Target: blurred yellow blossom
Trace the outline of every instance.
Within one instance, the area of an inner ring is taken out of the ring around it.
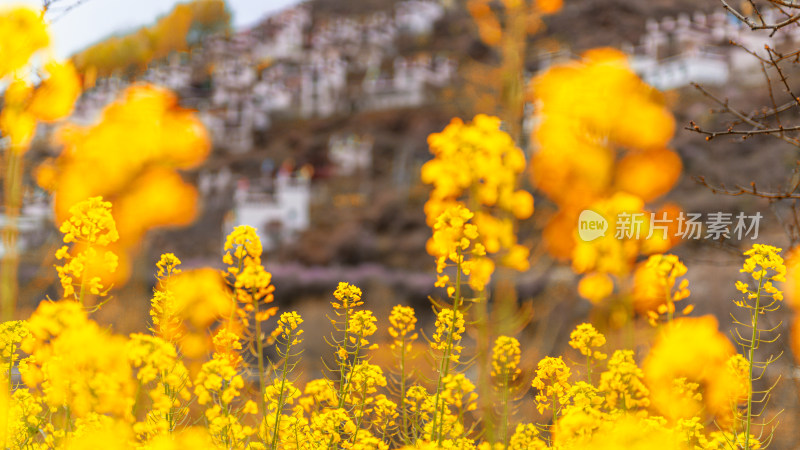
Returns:
[[[61,63],[52,60],[45,65],[44,70],[48,75],[33,94],[28,109],[39,121],[52,122],[69,116],[72,112],[74,104],[81,92],[81,85],[79,77],[72,63],[68,61]]]
[[[17,7],[0,11],[0,54],[4,55],[0,67],[0,77],[4,77],[21,68],[26,64],[34,53],[47,47],[50,42],[47,28],[41,14],[37,11],[26,7]]]
[[[520,345],[518,340],[512,337],[506,336],[499,336],[495,341],[492,353],[492,376],[499,378],[501,384],[513,382],[521,371],[518,367],[520,361],[521,355]]]
[[[197,193],[194,187],[183,180],[176,170],[193,168],[207,157],[210,150],[208,135],[200,121],[193,113],[178,106],[177,97],[168,91],[147,84],[135,84],[124,91],[119,99],[104,108],[98,122],[85,126],[71,124],[60,127],[55,136],[63,150],[56,160],[44,162],[45,166],[54,168],[44,186],[55,194],[55,216],[57,221],[64,221],[69,215],[69,208],[77,202],[100,195],[115,205],[113,212],[119,234],[118,248],[121,259],[125,259],[147,230],[157,227],[187,225],[196,215]],[[50,65],[51,73],[42,88],[72,86],[68,66]],[[41,102],[54,103],[43,91]],[[57,99],[60,105],[68,95],[62,92]]]
[[[731,406],[742,397],[740,382],[732,371],[728,370],[728,359],[736,353],[733,345],[724,334],[718,331],[718,321],[712,316],[703,316],[696,318],[679,318],[666,325],[663,332],[659,334],[643,365],[646,383],[651,393],[650,399],[654,408],[665,417],[672,421],[697,415],[716,418],[721,424],[728,424],[732,418]],[[703,400],[702,409],[688,411],[676,407],[681,405],[674,401],[673,387],[674,379],[685,378],[687,382],[698,383]],[[696,345],[700,341],[704,345]]]
[[[533,184],[559,206],[543,231],[544,244],[552,256],[562,260],[571,259],[574,272],[585,274],[579,289],[582,296],[596,303],[610,296],[614,288],[608,275],[624,278],[630,274],[639,255],[666,251],[677,242],[672,228],[655,228],[645,204],[667,193],[677,181],[683,167],[677,154],[666,148],[675,130],[675,121],[660,95],[635,74],[623,53],[608,47],[586,51],[579,60],[552,66],[533,80],[531,90],[537,105],[538,124],[532,135],[534,147],[530,176]],[[608,227],[599,238],[587,242],[578,238],[577,229],[580,212],[588,209],[606,218]],[[658,220],[673,218],[677,211],[672,205],[666,205],[653,216]]]

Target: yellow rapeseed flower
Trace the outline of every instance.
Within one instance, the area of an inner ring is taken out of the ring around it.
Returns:
[[[569,380],[571,373],[570,369],[566,365],[561,357],[546,357],[539,361],[536,372],[536,376],[532,382],[532,387],[537,390],[535,398],[536,403],[536,407],[540,414],[549,408],[553,408],[555,417],[561,405],[563,405],[567,399],[567,395],[569,388]]]
[[[390,324],[388,331],[393,340],[390,348],[395,349],[403,345],[403,342],[406,342],[406,351],[410,351],[411,347],[411,342],[417,339],[419,334],[414,331],[417,321],[414,309],[411,307],[399,305],[395,305],[392,310],[389,317]]]
[[[605,397],[607,407],[611,410],[631,411],[637,409],[646,408],[650,405],[649,392],[643,381],[644,373],[635,362],[632,350],[616,350],[608,361],[608,369],[602,373],[598,389]]]
[[[604,346],[606,342],[605,336],[599,332],[589,323],[582,323],[575,328],[570,335],[569,345],[577,350],[583,355],[598,360],[602,360],[606,359],[607,355],[595,349]]]
[[[435,227],[441,214],[453,207],[469,205],[476,211],[476,218],[473,223],[477,227],[483,248],[490,254],[497,254],[501,264],[523,271],[528,269],[529,249],[516,243],[514,219],[526,219],[532,215],[534,208],[532,195],[526,191],[517,189],[518,176],[524,171],[526,163],[524,154],[514,143],[510,136],[500,129],[501,121],[496,117],[479,114],[469,124],[456,117],[442,132],[431,134],[427,139],[433,158],[421,168],[421,181],[434,187],[425,206],[427,221],[431,227]],[[429,242],[429,252],[435,256],[431,250],[433,243]]]
[[[163,253],[156,265],[158,270],[157,273],[157,277],[161,279],[170,277],[171,275],[180,273],[182,270],[177,268],[181,263],[180,259],[172,253]]]
[[[0,368],[0,379],[9,376],[7,369],[15,364],[19,357],[22,342],[31,334],[28,325],[25,321],[8,321],[0,323],[0,364],[2,364],[2,368]]]
[[[114,219],[111,214],[111,203],[106,201],[101,197],[93,197],[76,204],[70,208],[70,217],[62,223],[60,230],[64,235],[63,239],[65,243],[77,242],[105,246],[117,241],[119,237]]]
[[[302,317],[295,311],[282,313],[274,330],[271,335],[271,341],[273,341],[280,336],[285,341],[292,340],[291,345],[298,344],[301,340],[300,335],[303,334],[303,330],[299,328],[303,321]]]
[[[337,302],[332,302],[332,306],[336,309],[351,309],[363,305],[363,301],[361,301],[361,297],[362,293],[361,289],[354,285],[344,282],[340,282],[333,295],[336,298]]]
[[[499,336],[495,341],[492,356],[492,375],[506,380],[506,382],[511,382],[520,372],[519,365],[521,354],[519,341],[513,337],[505,336]]]
[[[465,326],[464,317],[462,312],[446,308],[439,312],[435,323],[436,329],[431,342],[431,347],[436,350],[444,351],[448,349],[448,337],[452,344],[450,350],[450,360],[457,363],[463,346],[458,345],[465,330]]]
[[[225,255],[223,257],[223,262],[229,265],[228,271],[235,276],[243,267],[261,265],[261,258],[263,251],[262,244],[254,228],[248,225],[241,225],[236,227],[226,238],[224,246]]]

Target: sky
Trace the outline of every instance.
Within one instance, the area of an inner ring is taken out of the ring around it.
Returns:
[[[65,58],[78,51],[115,33],[131,30],[154,23],[157,17],[168,13],[175,4],[186,2],[188,0],[58,0],[55,7],[48,14],[51,25],[51,36],[56,57]],[[233,14],[233,24],[236,29],[255,24],[266,15],[296,3],[299,0],[225,0]],[[4,7],[25,4],[38,8],[42,7],[42,0],[0,0],[0,7]],[[68,11],[64,12],[64,7],[76,5]]]

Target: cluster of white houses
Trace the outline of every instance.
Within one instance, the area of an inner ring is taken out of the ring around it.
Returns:
[[[636,44],[626,43],[621,45],[621,49],[628,54],[632,67],[644,81],[660,90],[669,90],[685,87],[694,82],[706,85],[722,86],[734,79],[738,83],[759,82],[763,79],[760,60],[747,51],[766,57],[765,45],[779,49],[800,44],[800,26],[796,23],[781,29],[771,36],[769,30],[752,30],[732,15],[719,10],[713,14],[697,13],[647,20],[644,33]],[[541,70],[553,64],[576,57],[568,48],[553,52],[540,53],[537,67]],[[775,10],[761,11],[766,23],[774,23],[782,20]]]
[[[151,66],[142,78],[179,92],[186,101],[198,110],[215,141],[217,147],[233,153],[244,153],[253,148],[253,133],[268,130],[275,118],[295,117],[299,118],[324,117],[353,111],[420,106],[429,98],[429,89],[447,85],[456,72],[455,60],[445,55],[424,53],[404,56],[397,53],[396,40],[404,36],[417,36],[431,32],[436,21],[445,14],[445,8],[436,0],[407,0],[396,3],[394,13],[377,12],[360,17],[333,16],[313,21],[310,5],[302,4],[270,17],[255,27],[228,37],[211,37],[194,53],[178,56]],[[118,79],[106,79],[81,99],[78,119],[90,120],[122,86]],[[209,86],[201,93],[193,84],[193,75],[200,66],[213,67]]]
[[[632,57],[632,64],[643,80],[661,90],[673,89],[685,86],[692,82],[710,85],[724,85],[734,76],[738,82],[748,82],[754,79],[760,79],[761,69],[760,61],[741,47],[766,57],[765,44],[779,49],[788,44],[800,44],[800,27],[794,25],[783,28],[771,36],[768,30],[752,30],[733,16],[720,10],[712,14],[697,13],[693,15],[681,14],[677,18],[667,17],[660,20],[647,20],[646,31],[638,46],[625,48]],[[776,23],[782,20],[775,9],[762,11],[765,22]]]
[[[212,136],[215,148],[230,153],[246,153],[253,148],[256,134],[268,130],[277,119],[323,117],[360,111],[420,106],[431,99],[430,90],[447,86],[456,72],[455,60],[443,54],[423,53],[403,56],[397,50],[397,39],[415,38],[432,33],[435,23],[447,12],[439,0],[407,0],[395,3],[393,12],[379,12],[358,16],[335,16],[315,18],[309,4],[302,4],[277,13],[253,28],[225,37],[210,37],[198,50],[151,65],[141,78],[178,92],[185,104],[195,108]],[[261,174],[269,181],[237,179],[229,170],[199,173],[198,188],[206,199],[234,192],[233,215],[226,227],[247,223],[257,227],[267,249],[279,242],[289,240],[308,227],[311,196],[309,175],[301,171],[290,173],[285,170]],[[372,142],[370,136],[331,137],[329,151],[335,174],[345,176],[370,169],[372,158]],[[116,77],[101,80],[79,100],[72,121],[89,124],[100,112],[128,83]],[[197,71],[211,67],[205,86],[197,87]]]

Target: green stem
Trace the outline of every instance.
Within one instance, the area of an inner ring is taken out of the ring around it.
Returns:
[[[233,445],[233,439],[231,435],[231,425],[229,424],[225,426],[224,431],[224,438],[223,443],[228,449],[232,449]],[[226,419],[231,416],[232,410],[231,404],[227,404],[224,408],[225,414]],[[222,387],[220,392],[224,392],[229,386],[229,382],[223,380]],[[218,399],[218,403],[222,401],[221,399]],[[231,421],[226,420],[227,424]]]
[[[0,263],[0,308],[2,312],[1,317],[2,321],[9,321],[13,319],[18,295],[18,275],[19,255],[17,246],[18,234],[18,219],[22,201],[22,191],[21,186],[24,161],[21,150],[13,147],[6,150],[6,177],[4,181],[6,225],[3,230],[3,244],[5,248],[5,252]]]
[[[553,427],[554,429],[558,419],[557,396],[555,390],[553,392]]]
[[[256,332],[257,361],[258,363],[258,374],[260,393],[260,402],[259,402],[261,417],[265,417],[266,413],[265,386],[265,374],[263,348],[263,343],[261,335],[261,324],[258,317],[259,315],[259,304],[257,295],[254,288],[251,292],[251,298],[253,299],[254,317]]]
[[[235,289],[233,289],[232,298],[232,306],[231,311],[229,317],[228,326],[228,330],[232,330],[232,326],[234,321],[237,308],[237,303],[238,303]],[[240,274],[243,268],[243,258],[239,258],[237,265],[237,270],[236,275]],[[233,282],[235,286],[235,278]]]
[[[344,340],[342,344],[345,350],[345,355],[344,359],[340,358],[340,379],[338,395],[338,407],[341,408],[344,403],[345,384],[346,378],[345,370],[346,358],[348,357],[347,350],[349,335],[349,315],[350,309],[345,307],[344,320]]]
[[[338,408],[343,408],[345,403],[346,395],[350,385],[352,377],[345,374],[345,368],[346,360],[342,360],[340,363],[340,378],[339,397]],[[346,308],[345,313],[345,339],[343,343],[346,352],[349,336],[349,308]],[[353,354],[354,356],[353,367],[358,363],[358,356],[361,346],[362,335],[359,334],[356,339],[356,345]],[[334,443],[334,436],[332,435],[328,445],[329,449]],[[347,358],[347,351],[345,356]]]
[[[509,392],[509,382],[507,369],[504,369],[503,374],[502,395],[503,395],[502,399],[503,409],[500,427],[500,437],[506,449],[508,449],[508,439],[507,435],[508,431],[509,409],[509,405],[508,404],[509,400],[508,396]]]
[[[367,396],[366,392],[367,388],[367,382],[366,377],[362,384],[362,394],[361,405],[359,413],[359,416],[355,425],[355,430],[353,434],[352,440],[352,444],[355,446],[360,428],[363,421],[364,411],[366,406]]]
[[[587,380],[589,384],[592,384],[592,372],[591,355],[586,355],[587,375]],[[591,349],[589,349],[589,352],[591,352]]]
[[[170,435],[174,430],[176,425],[175,421],[177,415],[173,411],[174,406],[176,397],[175,398],[175,393],[165,381],[167,377],[167,373],[162,371],[161,378],[161,383],[163,384],[164,390],[165,395],[170,399],[170,406],[167,411],[167,415],[166,419],[169,425],[169,431]]]
[[[432,430],[436,430],[436,420],[439,413],[439,426],[437,436],[437,445],[441,446],[443,430],[444,402],[442,400],[441,411],[439,411],[439,400],[442,388],[442,380],[449,374],[450,360],[450,355],[453,345],[453,336],[457,319],[457,315],[461,300],[461,263],[457,263],[457,269],[454,296],[453,313],[444,353],[441,364],[441,368],[437,384],[437,390],[434,405],[435,409],[434,413]],[[460,260],[461,253],[460,248],[457,252],[458,260]]]
[[[750,389],[747,401],[746,423],[745,436],[745,443],[744,450],[750,450],[750,433],[752,417],[753,376],[753,369],[754,353],[757,346],[758,332],[757,323],[758,325],[758,317],[760,306],[760,294],[766,273],[766,269],[762,269],[759,279],[759,286],[756,295],[756,302],[751,314],[752,333],[750,343],[748,350],[748,362],[749,370],[748,381]]]
[[[284,362],[282,372],[278,403],[275,414],[276,414],[274,428],[270,448],[274,450],[277,449],[279,428],[279,424],[281,419],[281,414],[284,402],[284,393],[288,370],[288,364],[291,350],[293,335],[289,332]]]
[[[404,334],[401,344],[402,344],[400,359],[400,403],[399,407],[402,418],[402,438],[405,445],[410,445],[408,438],[408,419],[405,405],[406,379],[405,361],[406,353],[406,338]]]
[[[86,277],[89,267],[88,263],[83,269],[81,276],[81,280],[78,300],[81,306],[84,307],[84,302],[86,287]]]
[[[352,380],[352,376],[348,375],[342,390],[342,396],[340,397],[339,408],[343,408],[347,392],[349,389]],[[358,361],[358,353],[360,352],[362,335],[360,333],[357,338],[358,342],[355,348],[354,355],[354,362],[353,366],[357,365]]]

